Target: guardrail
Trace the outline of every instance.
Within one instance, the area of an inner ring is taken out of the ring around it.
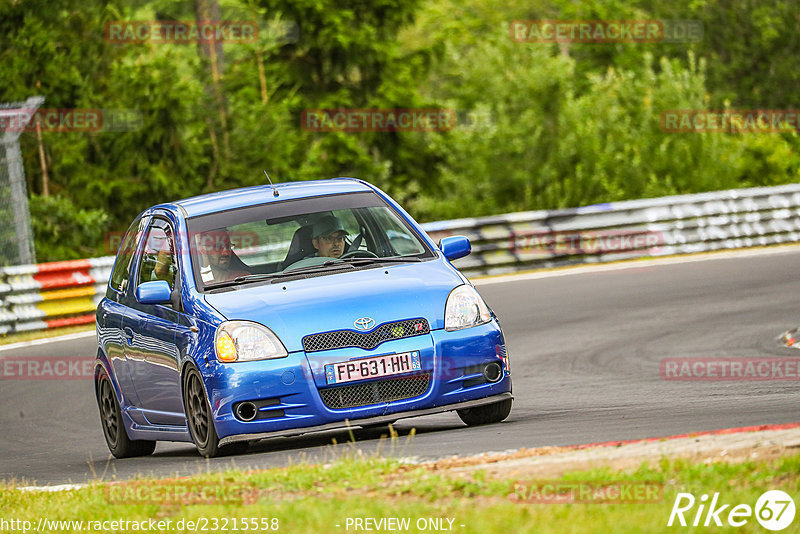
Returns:
[[[0,273],[0,334],[16,332],[92,323],[97,303],[102,299],[114,260],[114,256],[19,266],[1,267]]]
[[[661,256],[786,243],[800,241],[800,183],[781,186],[733,190],[609,203],[561,210],[523,212],[473,219],[463,219],[430,223],[423,225],[434,241],[450,235],[466,235],[473,244],[473,253],[454,264],[467,275],[501,274],[522,270],[585,263],[598,263],[649,256]]]
[[[733,190],[609,203],[570,209],[522,212],[487,217],[434,222],[421,225],[435,241],[450,235],[466,235],[474,247],[471,255],[453,263],[467,275],[503,274],[523,270],[586,263],[597,263],[650,256],[659,256],[768,245],[800,241],[800,183],[781,186]],[[104,294],[114,256],[89,259],[0,268],[0,334],[89,323],[94,322],[94,309]]]

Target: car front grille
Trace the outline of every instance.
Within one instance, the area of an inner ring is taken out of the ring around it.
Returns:
[[[350,347],[357,347],[365,349],[372,349],[386,341],[411,337],[427,334],[431,331],[427,320],[420,318],[381,324],[370,332],[360,332],[352,330],[341,330],[308,335],[303,338],[303,347],[306,352],[311,352]]]
[[[351,385],[332,387],[318,390],[324,403],[328,408],[335,409],[350,408],[378,404],[421,396],[428,388],[431,376],[429,372],[411,376],[372,381]]]

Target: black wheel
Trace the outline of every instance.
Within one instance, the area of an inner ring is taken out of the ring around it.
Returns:
[[[245,453],[250,443],[246,441],[237,442],[221,447],[219,445],[219,439],[214,425],[209,402],[202,384],[202,378],[197,370],[192,369],[187,372],[184,381],[184,401],[187,420],[190,433],[197,448],[201,455],[207,458],[232,454],[240,454]]]
[[[456,410],[462,421],[469,426],[483,425],[500,422],[507,418],[511,410],[513,399],[508,399],[495,403],[466,409]]]
[[[105,370],[101,370],[97,380],[96,390],[102,428],[109,450],[115,458],[125,458],[149,455],[155,451],[156,441],[136,440],[131,440],[127,434],[124,425],[118,400],[112,384]]]

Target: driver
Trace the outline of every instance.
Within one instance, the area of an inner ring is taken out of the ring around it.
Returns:
[[[347,234],[340,220],[334,216],[329,215],[322,218],[315,223],[312,229],[312,243],[316,251],[316,256],[321,257],[340,258],[344,252],[345,248],[345,238]]]

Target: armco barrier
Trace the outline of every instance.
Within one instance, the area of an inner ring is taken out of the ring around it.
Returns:
[[[0,332],[35,330],[94,322],[94,311],[105,290],[114,257],[106,257],[0,268],[0,298],[2,302],[0,309]]]
[[[584,263],[599,263],[646,256],[659,256],[767,245],[800,241],[800,183],[783,186],[745,189],[617,202],[562,210],[524,212],[473,219],[464,219],[429,223],[422,226],[435,241],[450,235],[466,235],[473,244],[473,254],[454,263],[467,275],[500,274],[521,270]]]
[[[561,210],[521,212],[480,218],[443,221],[424,224],[424,228],[435,241],[450,235],[466,235],[474,247],[471,255],[456,261],[455,265],[467,275],[500,274],[522,270],[583,263],[596,263],[648,256],[658,256],[767,245],[800,241],[800,183],[783,186],[734,190],[618,202]],[[16,331],[34,330],[92,322],[97,302],[102,298],[114,259],[109,257],[0,268],[0,334]]]

